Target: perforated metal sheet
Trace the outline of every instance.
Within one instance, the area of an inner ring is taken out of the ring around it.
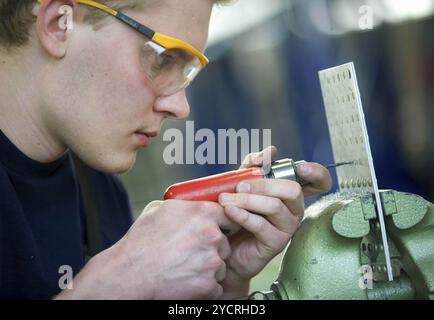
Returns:
[[[335,163],[353,161],[354,164],[337,167],[336,169],[340,191],[366,191],[374,194],[377,206],[378,218],[381,228],[389,281],[393,279],[392,274],[384,219],[369,141],[360,95],[358,87],[354,65],[353,62],[328,69],[322,70],[319,73],[320,82],[327,119]]]
[[[366,132],[366,127],[358,88],[353,63],[349,63],[343,65],[328,69],[319,72],[320,81],[328,124],[330,134],[334,157],[336,163],[350,161],[354,161],[354,165],[347,165],[336,168],[340,191],[361,191],[374,192],[373,182],[375,179],[375,173],[371,168],[372,159]]]

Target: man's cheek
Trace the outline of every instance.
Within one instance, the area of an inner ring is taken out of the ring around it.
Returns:
[[[153,93],[150,81],[146,77],[144,73],[137,69],[132,69],[128,74],[128,78],[124,79],[126,94],[130,97],[141,96],[143,100],[145,98],[149,99]]]

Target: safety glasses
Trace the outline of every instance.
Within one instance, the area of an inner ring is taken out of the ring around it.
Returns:
[[[124,23],[138,31],[146,37],[146,41],[143,47],[143,67],[146,75],[158,95],[168,96],[186,88],[203,68],[209,63],[209,60],[198,50],[189,44],[179,39],[156,32],[121,12],[119,12],[107,6],[92,0],[78,0],[78,3],[99,9],[113,16]],[[41,4],[44,0],[37,0]]]

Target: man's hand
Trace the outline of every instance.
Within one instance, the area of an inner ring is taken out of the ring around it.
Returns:
[[[250,279],[260,272],[268,263],[272,259],[283,250],[298,228],[304,213],[304,197],[330,190],[332,183],[330,175],[327,169],[317,163],[302,163],[297,168],[297,173],[307,184],[302,187],[296,182],[288,180],[270,179],[259,179],[237,184],[237,194],[221,194],[219,200],[224,207],[226,215],[232,220],[242,226],[241,230],[229,237],[232,253],[226,262],[227,270],[227,276],[222,283],[224,290],[224,298],[234,298],[244,296],[248,293]],[[270,147],[257,154],[248,155],[242,167],[256,166],[264,164],[262,159],[270,159],[276,155],[277,151],[276,147]]]
[[[224,288],[219,284],[226,276],[226,266],[224,261],[230,256],[231,252],[228,240],[220,230],[232,230],[236,225],[225,216],[223,206],[212,202],[192,202],[176,200],[156,201],[149,204],[124,237],[112,247],[95,256],[73,281],[74,290],[64,290],[57,298],[74,299],[206,299],[221,298]]]

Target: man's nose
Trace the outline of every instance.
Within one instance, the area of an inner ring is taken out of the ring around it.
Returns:
[[[162,96],[157,98],[154,105],[154,109],[158,112],[162,112],[166,113],[168,118],[175,119],[183,119],[187,118],[190,112],[190,107],[188,103],[185,90],[182,90],[170,96]]]

